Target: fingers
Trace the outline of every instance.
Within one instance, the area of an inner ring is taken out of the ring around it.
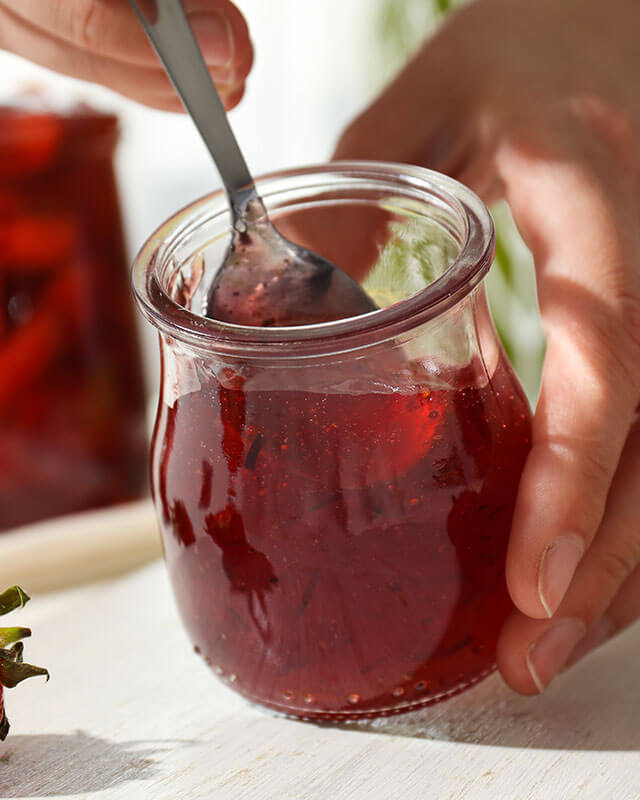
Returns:
[[[640,532],[638,525],[637,501],[640,491],[640,426],[637,422],[632,428],[610,491],[603,519],[591,546],[578,566],[569,590],[552,620],[531,619],[516,610],[502,631],[498,651],[498,663],[505,680],[516,690],[526,694],[542,691],[566,664],[572,664],[637,619],[640,612]]]
[[[370,157],[415,160],[421,146],[434,160],[421,162],[448,171],[488,198],[504,191],[522,234],[535,255],[540,305],[548,340],[541,393],[533,425],[533,447],[523,475],[508,556],[507,577],[512,599],[523,614],[536,618],[550,617],[557,609],[600,524],[608,492],[640,395],[640,245],[637,239],[638,181],[629,164],[640,163],[640,158],[630,157],[624,122],[611,113],[600,114],[597,123],[574,114],[575,109],[540,107],[540,125],[492,127],[497,133],[490,152],[468,124],[458,125],[455,114],[439,104],[426,64],[426,49],[384,94],[343,136],[336,151],[340,157]],[[451,123],[450,145],[439,147],[434,125],[441,125],[444,132]],[[422,94],[416,95],[415,84],[423,74]],[[395,141],[384,125],[390,123],[397,134]],[[415,130],[425,134],[423,143]]]
[[[37,0],[0,0],[0,45],[18,54],[57,71],[102,84],[136,100],[152,106],[169,110],[182,110],[181,105],[129,4],[123,0],[74,0],[72,4],[60,2],[42,3]],[[239,101],[253,60],[253,52],[246,25],[239,11],[226,0],[191,0],[184,4],[194,33],[225,104],[229,108]]]
[[[506,196],[519,229],[535,258],[541,314],[548,341],[540,396],[533,424],[533,446],[522,477],[507,559],[507,582],[517,609],[504,627],[497,657],[505,679],[516,689],[529,694],[543,689],[562,666],[630,622],[640,610],[639,545],[632,510],[640,490],[637,436],[625,446],[640,399],[640,155],[633,121],[601,99],[608,94],[587,89],[582,72],[575,83],[562,83],[570,70],[565,40],[561,40],[550,69],[539,57],[539,43],[515,20],[514,37],[505,37],[515,52],[513,79],[497,49],[483,46],[488,29],[480,15],[497,10],[501,3],[475,3],[464,7],[465,25],[454,22],[425,47],[375,103],[350,126],[335,150],[339,158],[379,158],[413,162],[445,171],[475,189],[487,201]],[[549,35],[548,18],[540,30]]]
[[[0,4],[25,24],[46,32],[74,47],[99,55],[145,66],[154,66],[155,55],[127,0],[71,0],[43,3],[39,0],[2,0]],[[239,11],[227,0],[186,0],[184,7],[194,31],[198,31],[202,44],[206,46],[212,63],[224,66],[234,59],[234,39],[243,40],[249,39],[246,25]]]
[[[362,114],[351,123],[341,136],[334,153],[334,159],[368,159],[417,164],[454,175],[462,171],[471,151],[475,121],[475,109],[480,93],[473,61],[477,49],[470,40],[473,29],[467,18],[467,24],[446,25],[415,55],[390,84]],[[456,17],[472,17],[476,10],[471,6],[457,13]]]
[[[547,150],[547,143],[527,142],[502,147],[497,164],[517,223],[534,255],[537,269],[540,306],[548,340],[540,398],[534,419],[532,449],[522,477],[507,560],[507,582],[517,609],[531,617],[549,617],[557,610],[572,580],[576,569],[600,525],[608,492],[640,395],[640,291],[637,267],[640,251],[637,242],[627,241],[619,230],[635,230],[632,216],[638,213],[633,180],[616,170],[599,143],[585,142],[584,161],[577,145],[583,133],[571,132],[571,156],[560,148],[556,138]],[[615,190],[608,185],[607,170],[617,178]]]
[[[592,651],[603,644],[638,620],[640,616],[640,567],[636,566],[630,576],[624,583],[607,610],[589,629],[574,651],[570,655],[567,666],[571,666]]]

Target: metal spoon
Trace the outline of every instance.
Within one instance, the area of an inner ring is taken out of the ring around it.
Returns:
[[[297,245],[280,235],[271,223],[228,121],[224,108],[190,27],[180,0],[129,0],[185,107],[193,120],[219,171],[229,199],[232,225],[231,241],[224,260],[209,291],[205,314],[212,318],[244,325],[275,326],[315,323],[357,315],[374,310],[376,306],[360,286],[344,272],[318,254]]]

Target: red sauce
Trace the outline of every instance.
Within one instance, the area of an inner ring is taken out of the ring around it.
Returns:
[[[212,377],[198,390],[179,397],[171,407],[161,402],[153,455],[153,486],[159,508],[167,561],[181,613],[197,651],[222,678],[251,699],[296,716],[337,718],[391,713],[438,700],[477,681],[493,670],[497,635],[511,607],[504,576],[505,553],[519,477],[529,446],[530,418],[528,406],[506,364],[500,363],[489,384],[479,389],[473,375],[460,375],[456,387],[404,393],[318,393],[309,391],[256,389],[229,373],[222,384]]]
[[[144,391],[112,159],[118,128],[114,117],[83,109],[67,115],[0,108],[0,530],[59,514],[132,499],[144,493],[146,462]]]

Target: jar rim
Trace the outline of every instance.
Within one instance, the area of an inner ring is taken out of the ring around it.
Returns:
[[[437,199],[462,222],[462,239],[459,253],[442,275],[420,291],[394,304],[362,315],[321,323],[282,327],[245,326],[204,317],[189,310],[172,299],[163,284],[161,272],[174,247],[212,218],[205,215],[220,204],[218,214],[228,209],[223,188],[197,200],[175,213],[151,234],[134,259],[132,274],[134,292],[142,313],[160,331],[196,349],[212,352],[251,356],[285,354],[289,357],[321,354],[355,349],[390,339],[407,330],[438,317],[456,305],[480,283],[491,266],[495,250],[495,233],[492,217],[484,204],[474,192],[454,179],[437,172],[413,165],[371,161],[337,161],[271,172],[256,178],[255,183],[268,208],[267,191],[280,182],[339,174],[352,180],[387,182],[390,190],[404,189]],[[277,196],[277,190],[269,196]]]

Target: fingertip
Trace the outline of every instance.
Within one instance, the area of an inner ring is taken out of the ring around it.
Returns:
[[[358,119],[349,125],[341,134],[335,146],[331,159],[334,160],[340,160],[361,159],[366,158],[366,149],[364,149],[358,135],[359,130]]]
[[[406,146],[402,122],[402,115],[387,107],[383,97],[361,113],[343,130],[334,149],[332,160],[384,160],[392,162],[418,162],[418,155],[415,148]]]
[[[515,610],[503,627],[498,642],[496,657],[498,667],[506,683],[517,692],[524,695],[535,695],[543,692],[566,666],[584,638],[587,628],[583,620],[578,617],[567,617],[551,620],[536,620],[528,618]]]
[[[247,75],[253,63],[253,49],[247,24],[243,16],[236,6],[226,0],[219,0],[205,5],[199,0],[191,0],[185,9],[195,37],[202,51],[206,63],[211,67],[222,67],[236,80]]]
[[[577,568],[585,552],[585,542],[583,537],[577,534],[565,533],[557,536],[553,542],[547,546],[543,552],[538,569],[538,593],[539,599],[548,617],[552,617],[558,609],[568,590]]]
[[[213,7],[227,19],[238,47],[244,47],[250,43],[249,29],[246,21],[242,13],[234,3],[229,0],[214,0]]]
[[[357,136],[354,136],[358,129],[355,123],[351,123],[341,134],[333,150],[331,157],[331,161],[347,161],[354,158],[364,158],[361,147],[358,142]]]
[[[518,536],[517,528],[512,533],[507,555],[506,570],[506,576],[507,588],[515,607],[525,616],[534,619],[547,619],[551,616],[550,609],[543,601],[539,588],[540,559],[532,559],[529,553],[523,553],[521,548],[513,544],[513,540]],[[530,569],[532,560],[534,561],[534,569]]]
[[[225,76],[228,83],[239,84],[246,80],[252,68],[254,59],[254,53],[252,44],[248,41],[248,46],[242,54],[236,54],[236,57],[230,69],[226,70]],[[215,71],[216,65],[210,65]]]
[[[247,76],[253,64],[254,53],[248,25],[242,13],[233,3],[226,0],[218,0],[214,7],[224,18],[228,27],[228,32],[233,44],[232,58],[229,66],[236,80]]]
[[[239,103],[244,95],[245,89],[244,83],[239,89],[236,89],[227,94],[223,94],[223,103],[226,110],[229,111],[236,107]]]
[[[520,694],[529,696],[538,694],[545,689],[541,684],[539,676],[534,676],[527,661],[527,653],[532,641],[535,641],[535,634],[531,629],[531,624],[536,625],[545,624],[533,620],[529,620],[518,611],[514,611],[504,624],[497,644],[496,657],[498,668],[504,680],[509,687]]]
[[[567,667],[572,666],[591,652],[604,644],[616,634],[616,625],[614,621],[608,614],[604,614],[589,630],[586,635],[578,644],[571,654],[567,662]]]
[[[567,512],[558,512],[559,484],[558,475],[563,475],[561,467],[545,447],[534,445],[528,456],[521,478],[506,558],[506,580],[509,593],[516,608],[526,616],[535,619],[548,619],[554,614],[567,590],[578,562],[585,548],[584,538],[572,533],[562,533],[558,528]]]

